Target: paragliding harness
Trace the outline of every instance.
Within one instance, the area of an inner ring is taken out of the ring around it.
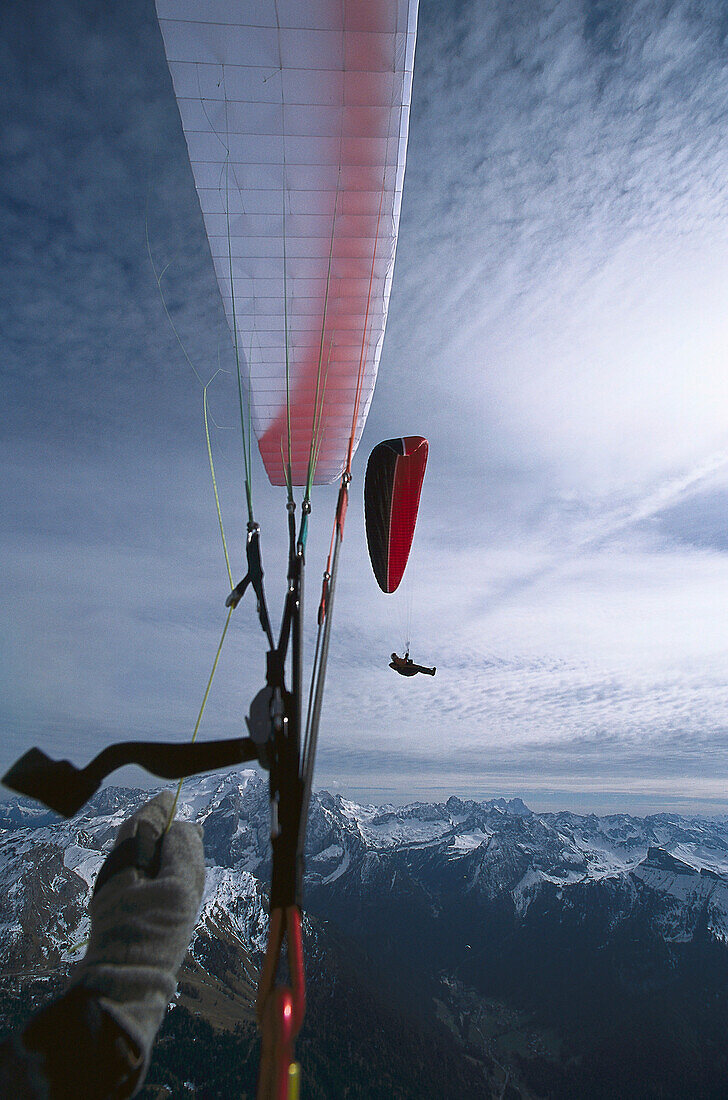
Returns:
[[[303,711],[302,625],[305,552],[309,503],[304,499],[301,529],[296,539],[293,501],[289,501],[289,548],[288,585],[278,643],[275,647],[264,592],[259,525],[249,522],[246,547],[248,572],[225,601],[232,611],[250,586],[255,591],[259,621],[269,643],[266,665],[266,685],[253,699],[247,719],[248,737],[193,743],[126,742],[107,747],[83,769],[66,760],[55,761],[38,748],[29,749],[9,770],[1,781],[9,788],[42,803],[65,818],[75,815],[96,792],[105,778],[120,767],[134,763],[161,779],[178,779],[255,760],[268,771],[271,820],[272,870],[268,943],[258,989],[257,1015],[262,1037],[258,1100],[297,1100],[299,1069],[295,1061],[294,1044],[305,1014],[305,988],[301,920],[303,853],[321,710],[337,571],[351,476],[347,471],[342,477],[331,544],[318,611],[318,631],[303,743],[301,737]],[[278,986],[276,979],[285,943],[291,984]],[[286,688],[285,665],[290,645],[292,691]]]
[[[432,668],[415,663],[409,656],[409,650],[406,650],[404,657],[400,657],[396,652],[392,652],[389,667],[403,676],[407,677],[411,677],[419,673],[432,676],[436,675],[436,667]]]

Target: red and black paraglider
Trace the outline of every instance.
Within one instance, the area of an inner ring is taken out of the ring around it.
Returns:
[[[380,588],[386,593],[394,593],[399,586],[406,568],[413,540],[429,449],[427,440],[420,436],[408,436],[383,441],[374,448],[368,460],[364,491],[365,517],[368,548],[373,571]],[[403,658],[392,652],[390,667],[404,676],[413,676],[420,672],[434,677],[436,669],[416,664],[409,656],[409,645]]]

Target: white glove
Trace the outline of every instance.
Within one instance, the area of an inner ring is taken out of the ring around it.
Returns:
[[[166,790],[147,803],[120,827],[115,847],[100,870],[90,905],[91,929],[87,951],[73,975],[73,985],[97,994],[100,1004],[135,1043],[146,1072],[154,1039],[176,987],[177,976],[195,925],[204,885],[202,830],[194,824],[175,821],[165,833],[173,805],[173,794]]]

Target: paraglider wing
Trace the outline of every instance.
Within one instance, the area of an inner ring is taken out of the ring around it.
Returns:
[[[288,461],[294,484],[307,484],[311,454],[317,456],[315,482],[330,482],[340,475],[359,441],[373,393],[385,329],[402,197],[417,16],[417,0],[349,0],[345,3],[304,0],[156,0],[157,12],[220,290],[237,348],[261,455],[272,484],[283,484]]]
[[[399,585],[406,567],[413,539],[428,454],[428,442],[420,435],[382,441],[372,451],[367,466],[364,495],[367,540],[372,567],[379,586],[386,593],[393,593]]]

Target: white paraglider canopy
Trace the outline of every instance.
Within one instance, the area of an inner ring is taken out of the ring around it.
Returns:
[[[417,17],[416,0],[156,0],[159,21],[217,277],[230,326],[235,335],[254,428],[267,472],[273,484],[284,484],[288,462],[293,484],[307,484],[315,458],[315,482],[330,482],[341,474],[360,438],[373,393],[384,334],[394,262],[404,173]]]

